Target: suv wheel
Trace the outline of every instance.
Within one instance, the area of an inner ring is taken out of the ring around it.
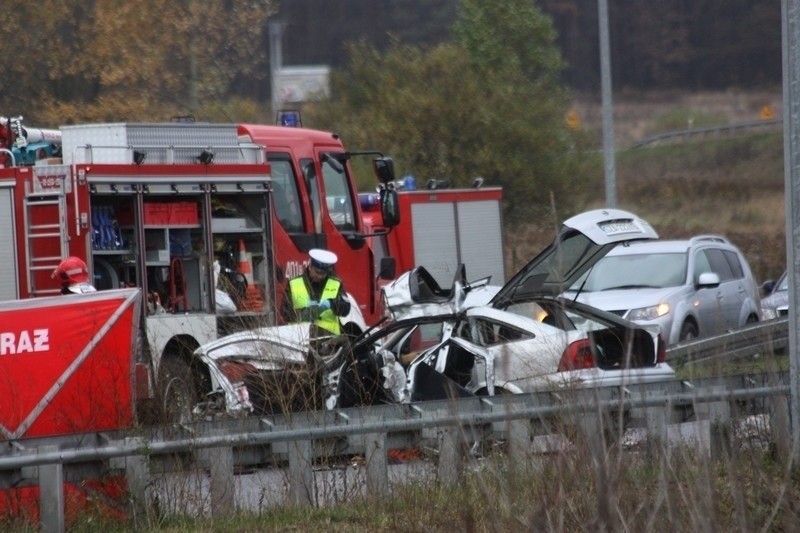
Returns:
[[[682,325],[679,338],[679,342],[688,341],[694,339],[698,337],[698,331],[697,327],[694,323],[690,321],[686,321]]]

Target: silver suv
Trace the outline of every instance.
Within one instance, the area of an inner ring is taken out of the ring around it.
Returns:
[[[660,325],[663,336],[669,344],[722,332],[760,320],[760,302],[758,286],[743,254],[725,238],[717,235],[700,235],[687,240],[657,240],[619,245],[612,250],[566,292],[565,296],[613,313],[643,325]]]

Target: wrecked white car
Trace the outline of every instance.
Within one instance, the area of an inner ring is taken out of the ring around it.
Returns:
[[[209,404],[231,414],[268,413],[321,408],[336,408],[392,402],[413,402],[457,396],[528,392],[565,386],[619,385],[670,379],[675,373],[665,361],[665,345],[658,330],[647,329],[600,310],[557,296],[615,245],[633,240],[658,238],[648,223],[628,212],[608,209],[584,213],[565,221],[555,241],[500,288],[488,286],[488,279],[468,284],[463,266],[449,289],[441,289],[422,266],[406,274],[385,288],[386,303],[394,318],[389,322],[339,346],[330,346],[331,339],[309,339],[308,324],[268,328],[235,334],[199,348],[196,353],[210,368],[213,385]]]

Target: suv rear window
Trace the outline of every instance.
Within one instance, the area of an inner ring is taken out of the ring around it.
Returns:
[[[744,275],[743,269],[737,253],[732,251],[726,250],[723,253],[729,264],[735,279],[742,279]]]
[[[724,255],[722,250],[716,249],[706,249],[701,252],[701,254],[705,254],[711,267],[712,271],[718,274],[722,282],[731,280],[735,278],[729,262]]]

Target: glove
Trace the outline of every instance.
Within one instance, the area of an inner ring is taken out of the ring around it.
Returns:
[[[315,308],[319,306],[320,305],[318,301],[314,300],[310,300],[308,303],[308,307],[311,308]]]
[[[320,301],[319,303],[319,307],[322,311],[327,310],[331,309],[331,301],[328,299]]]

